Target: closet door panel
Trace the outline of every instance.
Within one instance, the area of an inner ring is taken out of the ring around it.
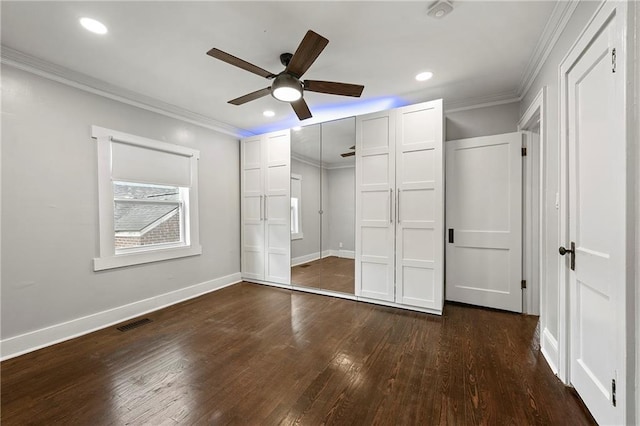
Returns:
[[[290,218],[290,134],[288,130],[281,132],[276,132],[265,135],[263,144],[264,154],[266,160],[264,201],[264,220],[266,228],[265,280],[281,284],[290,284],[290,235],[291,229]]]
[[[396,174],[397,195],[396,206],[397,210],[396,231],[396,303],[438,310],[442,310],[443,268],[444,261],[443,248],[443,208],[444,204],[443,191],[442,164],[443,159],[442,106],[441,100],[398,109],[396,146],[397,164]]]
[[[242,247],[241,260],[242,278],[264,280],[264,271],[265,243],[263,213],[263,167],[262,162],[263,158],[261,136],[249,138],[241,141],[241,171],[242,175],[241,194],[241,243]]]
[[[393,130],[395,125],[395,117],[392,111],[357,117],[356,122],[356,254],[355,289],[356,296],[386,301],[395,301],[394,268],[394,223],[395,157],[395,134]]]

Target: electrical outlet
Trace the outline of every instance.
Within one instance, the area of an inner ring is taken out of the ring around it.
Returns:
[[[343,247],[343,243],[341,242],[339,242],[339,248],[342,249]]]

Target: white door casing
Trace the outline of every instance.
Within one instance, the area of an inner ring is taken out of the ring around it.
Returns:
[[[523,242],[522,263],[523,267],[522,276],[526,283],[526,287],[523,291],[523,312],[529,315],[540,315],[540,258],[541,242],[540,234],[541,230],[540,201],[541,189],[540,180],[540,155],[541,151],[540,136],[540,126],[539,122],[528,130],[522,131],[524,139],[524,148],[527,152],[522,164],[523,188],[522,201],[523,216]]]
[[[395,301],[394,264],[395,249],[394,245],[395,193],[395,115],[393,110],[356,117],[356,253],[355,290],[356,296],[391,302]]]
[[[443,302],[444,249],[443,245],[444,225],[443,158],[443,121],[442,100],[397,109],[396,136],[396,302],[401,304],[441,310]]]
[[[521,132],[451,141],[446,142],[446,218],[447,223],[446,264],[446,299],[453,301],[518,312],[522,312],[521,279],[522,275],[522,181]]]
[[[561,183],[563,210],[567,215],[561,224],[561,239],[566,250],[575,247],[575,264],[572,270],[571,253],[565,253],[560,274],[565,278],[560,282],[568,285],[568,318],[561,316],[568,325],[568,378],[599,424],[625,424],[626,371],[625,360],[626,342],[625,301],[626,265],[626,189],[625,84],[624,41],[625,5],[621,2],[606,2],[596,15],[561,66],[561,130],[562,140],[561,163]],[[620,52],[620,56],[613,54],[613,48]]]

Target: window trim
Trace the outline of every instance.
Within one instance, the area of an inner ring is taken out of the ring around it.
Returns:
[[[291,183],[291,199],[296,198],[298,199],[297,216],[298,232],[291,232],[291,240],[300,240],[304,238],[302,226],[302,190],[302,175],[294,173],[291,173],[291,181],[299,181],[300,192],[297,197],[293,197],[293,183]]]
[[[99,257],[93,258],[93,265],[94,271],[98,271],[191,256],[199,255],[203,252],[199,240],[198,193],[198,173],[199,151],[182,146],[154,140],[96,126],[91,126],[91,137],[97,141],[98,193]],[[179,246],[165,247],[151,247],[147,249],[116,253],[115,246],[114,223],[114,199],[111,168],[111,141],[184,156],[190,158],[190,172],[191,176],[187,202],[184,207],[185,220],[184,225],[184,244]]]

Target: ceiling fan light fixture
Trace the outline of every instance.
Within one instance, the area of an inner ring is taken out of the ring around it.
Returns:
[[[288,74],[282,73],[275,78],[273,84],[272,82],[271,91],[272,95],[275,99],[286,102],[293,102],[299,100],[302,96],[302,85],[299,80]]]
[[[266,110],[262,112],[265,117],[273,117],[275,116],[275,112],[271,110]]]

